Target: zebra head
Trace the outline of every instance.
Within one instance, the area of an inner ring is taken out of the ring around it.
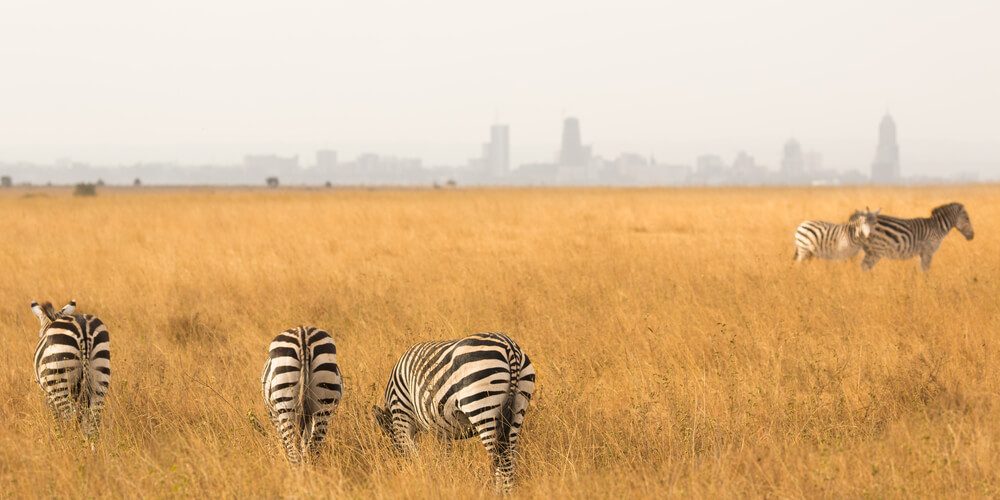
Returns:
[[[848,225],[851,229],[853,236],[858,239],[867,239],[871,233],[872,229],[877,222],[877,219],[880,209],[872,212],[867,208],[863,211],[855,211],[849,219]]]
[[[42,336],[51,323],[60,317],[69,316],[75,312],[76,306],[75,300],[72,300],[60,310],[56,311],[51,302],[44,302],[42,305],[35,301],[31,302],[31,310],[39,320],[41,328],[38,336]]]
[[[385,434],[391,438],[394,447],[397,451],[401,451],[403,448],[402,443],[398,442],[397,438],[393,430],[392,417],[391,412],[378,406],[373,405],[372,409],[374,417],[379,427]]]
[[[932,210],[932,217],[946,233],[953,227],[957,229],[968,241],[974,239],[974,231],[968,214],[963,205],[959,203],[951,203],[937,207]]]

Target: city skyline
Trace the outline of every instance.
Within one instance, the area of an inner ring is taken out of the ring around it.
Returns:
[[[102,0],[81,4],[67,2],[54,9],[42,3],[11,2],[0,15],[0,52],[7,77],[0,82],[0,160],[50,162],[61,157],[102,164],[126,164],[142,161],[231,164],[253,151],[306,157],[331,146],[347,159],[372,151],[400,157],[421,157],[427,165],[458,165],[480,154],[481,126],[494,121],[511,125],[510,163],[517,165],[546,161],[558,146],[560,121],[573,115],[586,124],[584,141],[600,156],[630,151],[676,164],[710,152],[729,159],[746,150],[761,164],[776,166],[789,136],[822,153],[825,166],[864,169],[872,162],[871,123],[888,108],[901,125],[907,169],[925,174],[956,165],[1000,176],[1000,99],[1000,65],[992,63],[1000,47],[992,22],[1000,16],[997,2],[965,0],[944,4],[898,0],[822,3],[785,0],[711,1],[685,5],[631,0],[602,5],[556,0],[545,3],[513,1],[484,15],[467,3],[448,0],[421,5],[372,3],[342,4],[303,0],[277,4],[223,0],[209,4],[185,0],[165,5],[142,5],[120,0]]]
[[[823,154],[791,137],[785,141],[779,163],[773,168],[757,161],[753,154],[741,149],[731,161],[713,152],[700,153],[691,164],[658,161],[655,156],[625,150],[606,157],[593,152],[583,139],[581,119],[569,116],[563,120],[559,148],[548,161],[511,165],[510,125],[495,123],[489,127],[488,141],[480,145],[481,155],[470,159],[464,165],[428,165],[420,157],[401,157],[368,151],[345,161],[337,150],[321,149],[314,152],[314,160],[300,160],[300,155],[283,155],[272,153],[246,153],[239,164],[204,164],[192,167],[169,162],[141,162],[124,166],[95,165],[67,159],[52,164],[0,163],[5,188],[13,184],[12,173],[21,184],[94,182],[135,185],[157,184],[254,185],[266,178],[268,186],[278,186],[282,179],[294,185],[453,185],[458,182],[464,185],[588,185],[592,186],[777,185],[915,184],[990,181],[972,169],[950,169],[929,175],[904,170],[901,165],[896,123],[887,112],[878,124],[874,159],[869,170],[859,168],[845,169],[831,168],[824,164]]]

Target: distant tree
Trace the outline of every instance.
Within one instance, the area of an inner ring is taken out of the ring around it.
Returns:
[[[446,183],[446,186],[450,188],[453,188],[457,186],[457,182],[456,181],[452,179],[448,179]]]
[[[135,178],[133,182],[133,186],[135,187],[139,187],[142,185],[141,180],[140,178]]]
[[[328,181],[325,182],[325,187],[327,188],[331,188],[332,186],[332,182]]]
[[[103,187],[105,184],[103,180],[102,179],[98,179],[96,186],[101,187]]]
[[[278,177],[268,177],[266,180],[266,185],[270,188],[277,188],[279,185],[279,181]]]
[[[75,185],[73,194],[76,196],[96,196],[97,192],[96,191],[97,185],[89,183],[80,183]]]
[[[13,184],[12,179],[10,176],[4,176],[0,177],[0,187],[6,188],[10,188]]]

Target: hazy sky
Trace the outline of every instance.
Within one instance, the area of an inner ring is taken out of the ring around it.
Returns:
[[[550,160],[558,147],[562,117],[579,116],[585,142],[607,158],[625,150],[653,154],[663,161],[689,163],[701,152],[720,153],[728,160],[742,148],[774,168],[784,141],[791,136],[824,155],[826,166],[867,169],[873,156],[878,119],[889,108],[899,125],[904,174],[942,168],[1000,170],[1000,1],[757,1],[641,2],[621,0],[592,3],[579,0],[382,2],[178,0],[168,2],[3,0],[0,11],[0,160],[50,161],[65,156],[95,162],[154,160],[237,162],[245,152],[299,153],[310,163],[316,147],[334,148],[348,159],[365,150],[423,157],[426,164],[457,163],[476,155],[494,119],[510,124],[514,163]]]

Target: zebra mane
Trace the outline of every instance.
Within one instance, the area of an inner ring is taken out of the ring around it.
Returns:
[[[60,314],[54,307],[51,302],[47,301],[40,305],[41,308],[46,317],[51,321],[53,321],[58,318]]]
[[[951,220],[965,209],[961,203],[954,202],[935,207],[932,211],[932,217],[937,218],[944,218]]]

